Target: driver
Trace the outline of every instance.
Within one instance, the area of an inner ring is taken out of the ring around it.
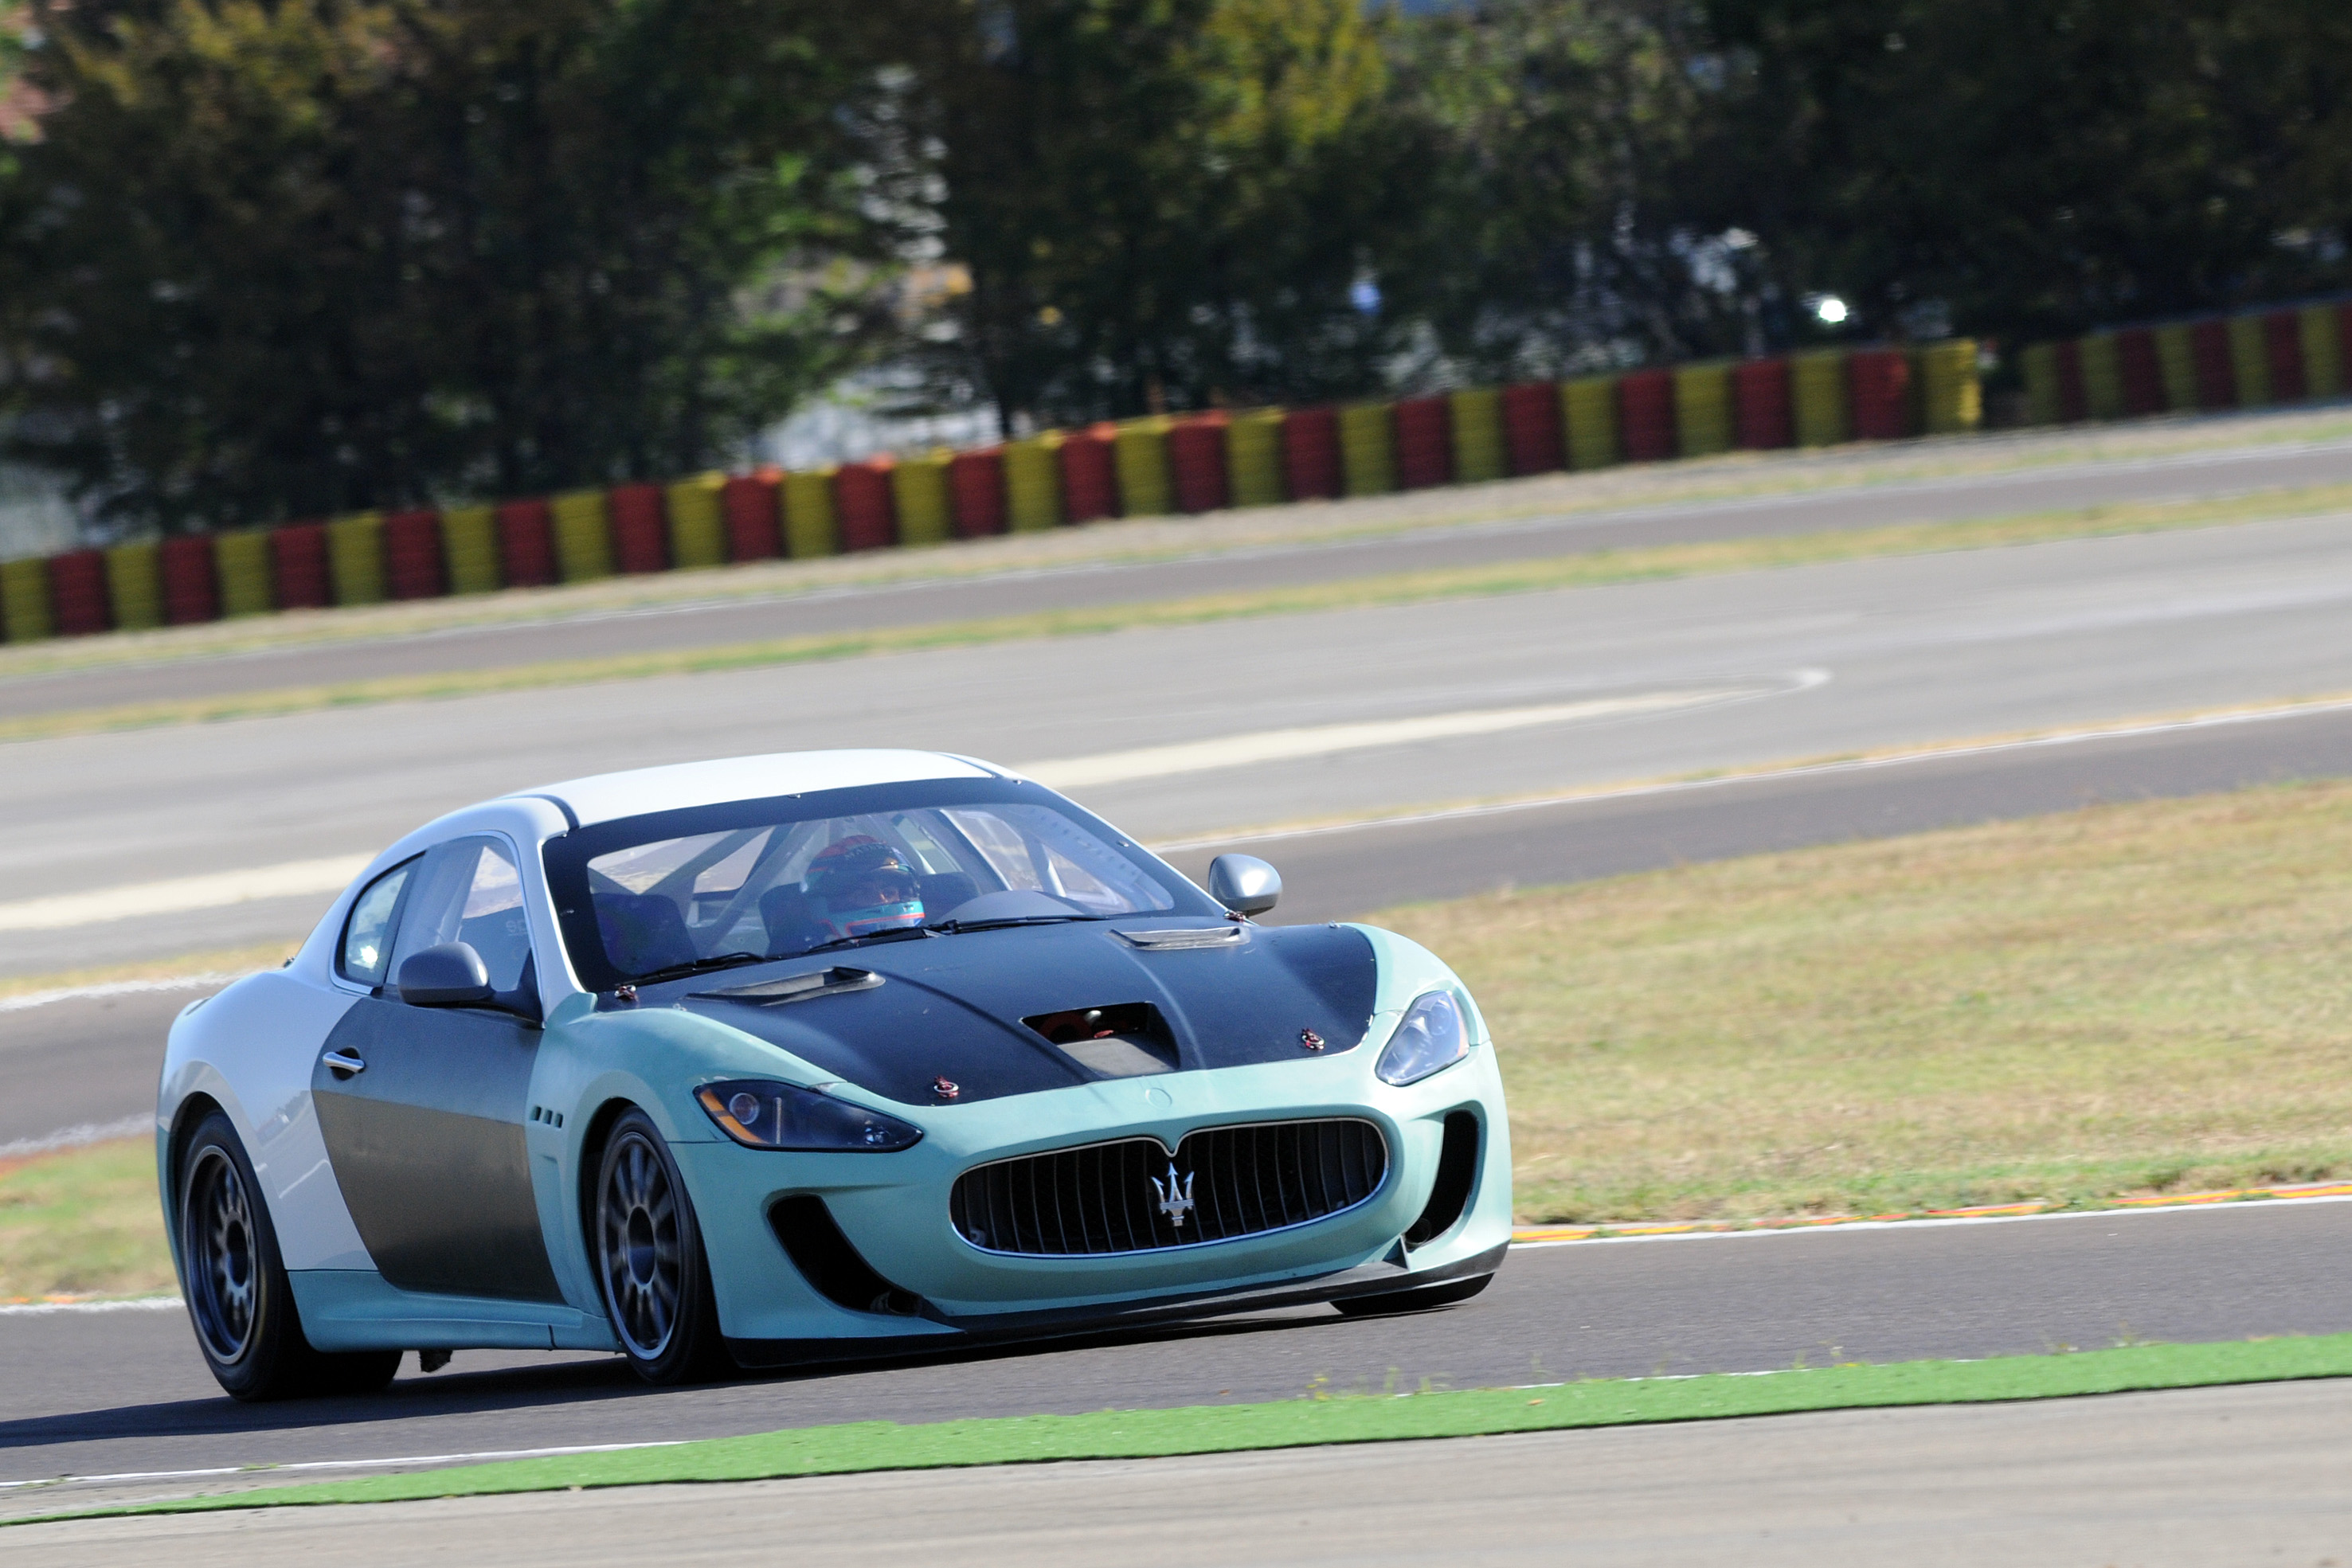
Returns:
[[[925,912],[916,873],[894,846],[870,835],[857,835],[832,843],[811,861],[801,884],[810,915],[828,928],[830,939],[867,936],[882,931],[920,926]]]

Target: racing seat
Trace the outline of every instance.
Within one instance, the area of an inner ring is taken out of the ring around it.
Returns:
[[[760,898],[759,908],[768,938],[768,952],[772,955],[794,955],[827,939],[833,933],[810,913],[806,898],[797,884],[788,883],[769,889]]]
[[[594,900],[599,927],[608,958],[623,974],[643,974],[693,960],[698,955],[683,915],[675,903],[657,894],[598,894]]]
[[[947,916],[957,907],[979,895],[975,879],[967,874],[951,873],[919,876],[918,880],[919,895],[924,904],[926,921],[936,921]]]

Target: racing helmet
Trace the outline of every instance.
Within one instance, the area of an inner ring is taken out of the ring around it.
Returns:
[[[886,930],[920,926],[925,913],[917,873],[896,847],[870,835],[856,835],[828,845],[811,861],[801,883],[810,915],[828,925],[837,937],[865,936]]]

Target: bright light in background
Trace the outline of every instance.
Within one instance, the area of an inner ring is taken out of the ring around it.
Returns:
[[[1822,295],[1814,298],[1811,302],[1812,311],[1822,324],[1834,327],[1846,321],[1850,313],[1847,304],[1840,298],[1833,295]]]

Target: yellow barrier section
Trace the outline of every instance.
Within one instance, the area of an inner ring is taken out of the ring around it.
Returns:
[[[2268,405],[2273,400],[2263,319],[2259,315],[2247,314],[2229,318],[2226,324],[2239,407],[2246,408]]]
[[[225,619],[269,613],[276,608],[272,570],[268,533],[257,529],[239,529],[216,534],[212,541],[221,616]]]
[[[1225,437],[1230,504],[1236,507],[1282,505],[1287,499],[1283,473],[1281,440],[1284,415],[1280,409],[1265,409],[1234,414],[1227,427]]]
[[[1114,439],[1114,465],[1123,517],[1164,515],[1173,508],[1172,486],[1166,449],[1167,418],[1157,416],[1120,423]]]
[[[1559,392],[1562,414],[1564,444],[1570,469],[1587,470],[1615,465],[1621,458],[1616,395],[1617,377],[1596,375],[1571,379],[1559,383]]]
[[[900,459],[889,472],[900,545],[924,545],[944,543],[953,536],[949,470],[952,454],[944,447],[924,455]]]
[[[839,552],[839,539],[833,495],[834,467],[816,470],[790,472],[784,476],[781,491],[783,512],[783,533],[787,554],[793,559],[829,556]]]
[[[2025,348],[2019,357],[2025,387],[2031,423],[2037,424],[2061,423],[2063,413],[2059,382],[2057,346],[2053,343],[2037,343]]]
[[[1013,532],[1045,531],[1060,526],[1064,518],[1058,456],[1064,437],[1058,431],[1006,443],[1003,451],[1008,508],[1008,529]]]
[[[2172,324],[2153,329],[2151,334],[2156,345],[2160,376],[2168,409],[2172,412],[2194,412],[2199,406],[2194,351],[2190,329],[2187,324]]]
[[[1923,429],[1932,434],[1969,433],[1980,427],[1982,421],[1981,387],[1978,369],[1978,346],[1975,340],[1963,339],[1933,344],[1919,351]],[[2116,393],[2120,409],[2120,380]]]
[[[27,558],[0,563],[0,619],[5,619],[5,640],[10,643],[24,643],[45,639],[54,634],[46,559]]]
[[[728,557],[722,500],[725,475],[711,472],[665,487],[670,559],[676,569],[716,567],[726,563]]]
[[[115,546],[106,551],[106,571],[110,603],[114,624],[118,630],[133,631],[160,628],[163,623],[159,547],[152,541]]]
[[[2126,415],[2120,360],[2115,333],[2102,330],[2081,339],[2079,351],[2086,416],[2095,420],[2116,420]]]
[[[1680,455],[1693,457],[1727,452],[1734,444],[1730,393],[1730,368],[1727,363],[1715,362],[1682,366],[1673,373]]]
[[[1851,439],[1850,404],[1845,350],[1832,349],[1806,351],[1790,357],[1793,433],[1797,445],[1809,447],[1840,444]]]
[[[472,506],[445,509],[441,514],[442,544],[452,594],[468,594],[495,591],[503,586],[502,570],[499,559],[494,507]]]
[[[1396,479],[1393,424],[1391,405],[1383,402],[1344,405],[1339,412],[1339,439],[1344,493],[1350,497],[1386,494],[1395,490]]]
[[[326,526],[330,573],[336,605],[346,606],[378,603],[385,599],[381,513],[368,512],[331,519]]]
[[[2331,305],[2305,307],[2298,314],[2298,325],[2307,396],[2316,399],[2336,396],[2345,391],[2337,307]]]
[[[614,571],[611,545],[607,493],[603,488],[572,491],[551,498],[551,507],[559,579],[566,583],[610,577]]]
[[[1462,389],[1449,393],[1455,483],[1475,483],[1500,479],[1507,475],[1507,460],[1498,388]]]

